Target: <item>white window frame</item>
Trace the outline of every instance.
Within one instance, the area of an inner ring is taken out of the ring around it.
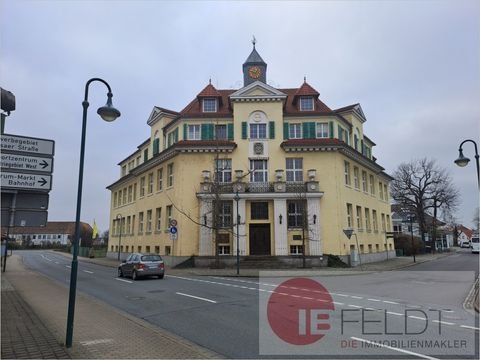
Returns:
[[[188,140],[201,140],[201,125],[197,124],[193,125],[188,125]]]
[[[344,161],[344,175],[345,185],[350,186],[351,186],[350,166],[350,164],[348,161]]]
[[[250,139],[266,139],[268,138],[267,129],[267,124],[265,123],[251,123],[249,127],[249,131]]]
[[[303,182],[303,158],[286,158],[286,178],[287,182]]]
[[[300,111],[312,111],[315,109],[314,104],[314,98],[311,96],[301,96],[300,99]]]
[[[255,183],[264,183],[268,182],[268,160],[250,160],[250,182]],[[263,166],[256,168],[255,164],[259,164]]]
[[[329,127],[329,123],[325,122],[318,122],[320,123],[316,123],[316,138],[329,138],[330,134],[329,135],[330,130]]]
[[[289,128],[289,139],[302,139],[302,124],[300,123],[290,123],[292,124],[288,124]]]
[[[228,126],[225,124],[218,124],[220,125],[215,125],[214,132],[215,140],[227,140],[228,138]],[[220,131],[221,128],[222,133],[224,130],[224,136],[218,136],[218,132],[216,131]]]
[[[360,188],[359,175],[359,168],[355,166],[354,165],[353,171],[354,181],[354,185],[355,189],[359,189]]]
[[[202,102],[202,106],[203,112],[217,112],[217,99],[215,98],[204,98]]]
[[[219,159],[214,161],[216,161],[216,174],[215,172],[216,180],[220,183],[231,183],[232,181],[232,160],[230,159]]]

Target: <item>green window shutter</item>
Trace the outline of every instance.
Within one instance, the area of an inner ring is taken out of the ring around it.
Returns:
[[[338,139],[340,140],[344,140],[344,130],[339,124],[338,126]]]
[[[169,133],[168,136],[168,147],[170,147],[172,143],[172,133]]]
[[[234,140],[234,125],[232,124],[227,124],[227,139],[230,140]]]
[[[145,163],[148,159],[148,149],[145,149],[144,152],[144,161]]]
[[[314,139],[316,134],[315,133],[315,123],[313,122],[304,122],[302,125],[303,134],[303,138],[306,139]]]
[[[153,146],[153,155],[155,155],[159,153],[159,139],[157,138],[158,139],[154,139]]]
[[[329,122],[329,136],[330,138],[334,138],[334,126],[333,122]]]
[[[310,122],[309,124],[310,132],[309,130],[310,134],[310,138],[315,139],[316,137],[316,123],[314,122]]]
[[[183,124],[183,140],[188,140],[188,126],[187,124]]]
[[[274,139],[275,137],[275,123],[274,121],[270,121],[269,124],[269,137],[270,139]]]
[[[201,140],[208,140],[208,125],[210,124],[201,124]]]
[[[208,124],[208,140],[213,140],[214,138],[214,124]]]
[[[174,132],[175,140],[175,142],[178,142],[179,138],[179,128],[177,127]]]
[[[241,126],[242,130],[242,139],[247,139],[247,122],[242,122]]]
[[[365,147],[363,141],[363,140],[360,141],[361,145],[361,151],[362,155],[365,155]]]
[[[284,140],[290,139],[289,138],[289,124],[286,122],[284,122],[283,125],[283,136]]]

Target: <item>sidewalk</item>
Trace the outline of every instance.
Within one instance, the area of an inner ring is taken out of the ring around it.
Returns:
[[[7,271],[2,274],[2,334],[1,359],[30,358],[64,358],[85,359],[89,358],[116,359],[132,358],[165,359],[188,359],[220,358],[217,354],[123,312],[77,291],[73,346],[69,349],[64,348],[68,295],[68,288],[26,268],[19,257],[15,255],[9,258]]]
[[[304,269],[300,268],[294,269],[287,269],[283,268],[278,270],[272,269],[244,269],[240,268],[240,276],[245,277],[258,277],[260,272],[267,272],[271,274],[274,272],[278,272],[285,276],[289,274],[292,276],[315,276],[320,275],[333,276],[361,274],[383,271],[391,271],[438,259],[447,256],[455,254],[456,251],[432,254],[416,255],[416,263],[414,263],[412,257],[396,257],[385,261],[365,264],[354,268],[314,268]],[[209,268],[195,268],[173,269],[166,267],[166,274],[181,276],[183,275],[206,276],[236,276],[236,268],[213,269]],[[110,267],[118,267],[119,261],[115,259],[107,258],[81,258],[81,261],[89,262]],[[57,252],[70,258],[70,254]]]

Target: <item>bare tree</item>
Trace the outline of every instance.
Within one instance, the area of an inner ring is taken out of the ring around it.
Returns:
[[[415,160],[408,163],[401,163],[393,175],[394,179],[391,184],[391,195],[395,202],[412,210],[416,215],[419,226],[421,236],[423,243],[425,240],[425,233],[427,229],[425,218],[425,214],[429,212],[433,212],[433,225],[436,226],[436,221],[439,210],[447,210],[451,212],[458,204],[459,195],[458,191],[453,184],[450,176],[446,170],[438,166],[434,160],[429,160],[425,159]]]

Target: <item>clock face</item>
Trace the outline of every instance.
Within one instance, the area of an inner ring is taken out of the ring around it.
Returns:
[[[248,73],[250,77],[256,79],[260,77],[261,75],[261,69],[257,66],[253,66],[249,68]]]

